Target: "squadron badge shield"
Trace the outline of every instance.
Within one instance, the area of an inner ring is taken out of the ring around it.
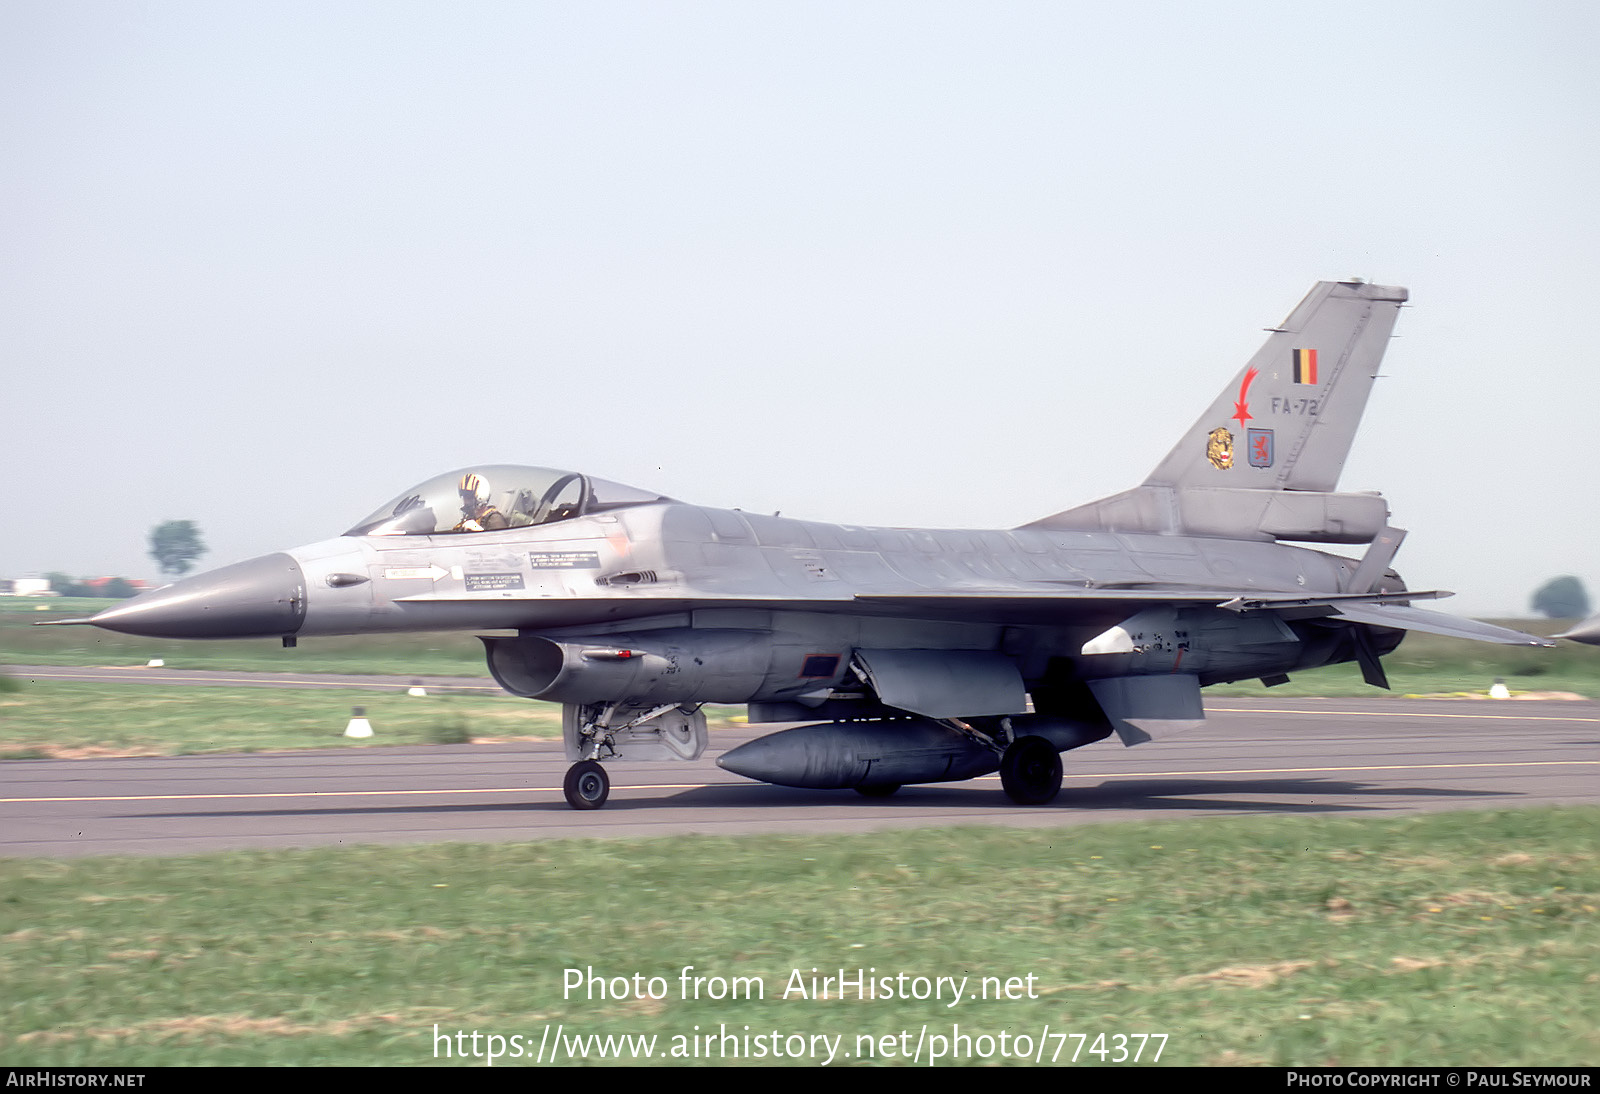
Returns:
[[[1247,459],[1250,466],[1264,468],[1272,466],[1274,461],[1274,431],[1269,429],[1249,429],[1247,433]]]
[[[1207,439],[1206,456],[1210,463],[1219,470],[1231,470],[1233,459],[1233,436],[1227,428],[1220,427],[1211,431]]]

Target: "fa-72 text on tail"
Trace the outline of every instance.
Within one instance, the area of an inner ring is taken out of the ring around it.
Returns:
[[[967,779],[999,770],[1005,793],[1023,805],[1051,801],[1062,783],[1061,753],[1116,734],[1128,745],[1202,717],[1201,686],[1250,677],[1277,684],[1294,671],[1353,660],[1369,684],[1387,686],[1380,660],[1410,629],[1518,645],[1548,641],[1409,605],[1438,593],[1409,592],[1389,565],[1402,538],[1379,494],[1337,492],[1337,482],[1406,290],[1355,282],[1318,283],[1141,486],[1007,531],[929,530],[836,525],[697,506],[574,471],[488,465],[450,472],[405,491],[337,538],[257,558],[178,582],[78,622],[133,634],[190,638],[299,637],[421,630],[501,631],[483,639],[492,676],[511,694],[563,703],[569,803],[597,809],[609,795],[608,759],[696,759],[708,745],[702,703],[747,704],[751,723],[810,723],[753,740],[721,756],[723,768],[768,783],[884,795],[904,784]],[[1286,542],[1371,545],[1354,559]]]

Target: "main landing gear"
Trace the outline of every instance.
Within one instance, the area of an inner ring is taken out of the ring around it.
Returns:
[[[1006,749],[1002,756],[1000,771],[1003,790],[1018,805],[1042,805],[1054,800],[1062,786],[1063,766],[1059,753],[1050,741],[1040,736],[1030,735],[1017,738]]]
[[[580,810],[599,809],[604,805],[609,795],[610,786],[609,777],[601,764],[592,760],[586,760],[574,764],[569,768],[564,779],[563,789],[566,800],[572,808]]]

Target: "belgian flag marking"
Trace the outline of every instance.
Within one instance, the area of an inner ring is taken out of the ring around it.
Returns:
[[[1316,385],[1318,381],[1317,364],[1317,349],[1292,349],[1292,358],[1294,382],[1298,384]]]

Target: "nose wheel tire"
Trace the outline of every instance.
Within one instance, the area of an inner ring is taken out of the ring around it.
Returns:
[[[563,789],[566,800],[573,809],[590,810],[601,808],[607,800],[610,788],[609,777],[600,763],[590,760],[576,763],[568,770],[564,779]]]
[[[1060,791],[1062,780],[1062,764],[1059,753],[1049,741],[1042,737],[1030,735],[1019,738],[1009,745],[1003,755],[1000,768],[1002,787],[1014,803],[1021,805],[1043,805],[1053,800]]]

